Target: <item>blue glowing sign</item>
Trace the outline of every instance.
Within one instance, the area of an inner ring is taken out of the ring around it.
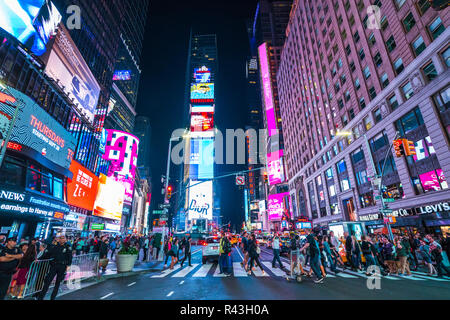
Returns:
[[[211,72],[207,67],[203,66],[202,68],[197,68],[194,70],[194,74],[195,82],[198,83],[209,83],[211,78]]]
[[[131,80],[131,71],[129,70],[117,70],[119,71],[115,71],[113,77],[113,81],[124,81]]]
[[[190,179],[195,180],[206,180],[213,179],[214,175],[214,139],[192,139],[191,142],[190,165]]]
[[[192,84],[191,87],[191,100],[198,100],[208,102],[213,99],[214,99],[214,83],[199,83],[197,84]]]

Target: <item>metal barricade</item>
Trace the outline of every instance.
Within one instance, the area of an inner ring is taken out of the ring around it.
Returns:
[[[71,266],[66,274],[63,285],[62,285],[60,290],[71,289],[71,284],[78,283],[83,280],[98,276],[99,266],[99,253],[91,253],[89,254],[79,255],[73,257]],[[52,259],[46,260],[36,260],[31,265],[27,277],[27,281],[23,293],[23,298],[28,297],[40,292],[43,288],[45,279],[50,269],[50,263]],[[53,287],[56,281],[56,276],[51,283],[50,288]]]

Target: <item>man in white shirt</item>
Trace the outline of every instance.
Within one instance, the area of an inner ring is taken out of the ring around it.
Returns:
[[[275,264],[277,260],[279,264],[281,269],[285,268],[284,267],[281,261],[280,256],[280,240],[278,235],[276,234],[273,239],[272,242],[273,255],[272,266],[274,268],[276,267]]]
[[[339,237],[335,236],[333,231],[331,231],[329,235],[330,241],[332,244],[336,249],[338,251],[341,244],[341,243],[338,238]]]

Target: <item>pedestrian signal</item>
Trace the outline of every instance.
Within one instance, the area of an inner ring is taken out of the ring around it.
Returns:
[[[405,154],[404,151],[403,142],[402,140],[404,139],[396,139],[393,144],[394,146],[395,153],[396,157],[401,157]]]

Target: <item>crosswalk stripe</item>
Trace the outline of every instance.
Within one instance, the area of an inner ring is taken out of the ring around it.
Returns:
[[[392,280],[399,280],[401,279],[390,276],[382,276],[382,278]]]
[[[226,274],[224,273],[220,274],[219,271],[220,273],[220,268],[218,264],[213,275],[215,277],[226,277]]]
[[[234,276],[237,277],[247,277],[248,275],[247,273],[241,265],[240,262],[234,262],[233,265]]]
[[[445,279],[436,277],[425,276],[421,275],[416,275],[414,276],[419,277],[427,280],[438,281],[450,282],[450,280]]]
[[[187,266],[185,267],[180,271],[171,277],[176,277],[174,278],[180,277],[184,277],[195,269],[198,265],[199,264],[192,264],[192,267]]]
[[[354,278],[352,279],[359,278],[353,275],[352,275],[342,272],[339,273],[335,276],[346,278]]]
[[[266,277],[270,276],[266,273],[265,272],[263,276],[262,272],[258,266],[256,266],[254,271],[252,271],[256,277]]]
[[[271,263],[272,262],[266,261],[262,261],[262,264],[265,266],[273,273],[277,276],[285,277],[286,276],[286,272],[285,272],[280,269],[276,268],[272,268]]]
[[[163,271],[162,272],[161,274],[152,276],[151,278],[160,278],[165,277],[171,273],[180,269],[174,267],[174,269],[170,270],[172,269],[167,269]]]
[[[214,264],[208,263],[210,264],[205,264],[200,268],[198,270],[193,276],[194,277],[204,277],[206,276],[213,265]]]
[[[420,278],[416,276],[407,276],[399,275],[395,275],[393,276],[397,277],[410,280],[419,281],[425,281],[425,279]]]

